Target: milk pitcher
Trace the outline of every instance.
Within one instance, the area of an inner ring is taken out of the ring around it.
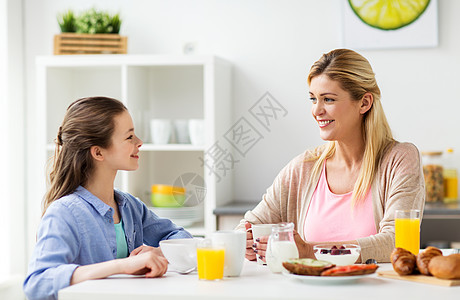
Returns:
[[[278,273],[282,272],[283,268],[282,263],[287,260],[293,258],[298,258],[299,256],[298,250],[294,240],[293,229],[294,231],[294,223],[281,222],[273,226],[271,234],[268,241],[266,256],[266,261],[269,268],[273,273]]]

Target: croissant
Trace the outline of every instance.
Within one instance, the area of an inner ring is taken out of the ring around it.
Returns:
[[[430,262],[433,257],[438,256],[442,256],[442,254],[441,250],[435,247],[429,246],[422,252],[417,255],[416,262],[417,267],[421,274],[426,275],[431,275],[431,274],[428,267]]]
[[[430,273],[437,278],[446,279],[460,279],[460,254],[452,254],[448,256],[437,256],[432,259],[429,264],[429,269]]]
[[[391,254],[391,257],[390,257],[393,268],[399,275],[408,275],[413,273],[415,269],[416,265],[416,256],[409,251],[406,250],[402,248],[395,248]]]

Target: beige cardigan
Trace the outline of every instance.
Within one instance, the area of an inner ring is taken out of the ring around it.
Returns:
[[[411,143],[394,143],[386,152],[379,165],[376,176],[371,186],[374,218],[377,234],[367,237],[357,239],[362,250],[361,255],[362,261],[373,258],[380,262],[388,262],[394,246],[394,215],[396,209],[418,209],[423,212],[425,200],[425,185],[419,150]],[[300,236],[304,238],[303,230],[308,206],[319,179],[319,174],[314,178],[310,178],[312,168],[315,162],[312,158],[312,151],[307,151],[291,160],[281,171],[272,185],[267,191],[262,200],[253,210],[246,213],[238,228],[243,228],[246,220],[252,223],[268,223],[293,222]]]

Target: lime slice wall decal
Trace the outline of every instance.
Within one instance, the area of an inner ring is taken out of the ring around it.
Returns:
[[[438,46],[438,19],[437,4],[438,0],[342,0],[343,19],[343,24],[342,28],[343,32],[343,47],[359,50],[374,49],[392,49],[396,48],[405,49],[407,48],[434,47]]]
[[[350,6],[355,14],[366,24],[372,27],[383,30],[397,30],[414,22],[424,13],[430,2],[430,0],[348,0]]]

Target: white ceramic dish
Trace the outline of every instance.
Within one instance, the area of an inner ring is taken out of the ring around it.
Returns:
[[[347,254],[339,254],[335,255],[331,254],[331,245],[315,245],[313,248],[314,253],[317,260],[327,261],[338,266],[350,265],[355,263],[359,257],[361,250],[359,245],[353,244],[345,244],[343,249],[336,249],[333,251],[347,251]],[[322,253],[323,251],[326,252],[328,251],[328,253]]]
[[[154,213],[160,217],[169,219],[179,226],[186,227],[190,226],[195,223],[203,220],[203,209],[202,205],[197,205],[199,206],[187,207],[168,208],[158,207],[149,207]]]
[[[198,242],[202,239],[191,238],[189,239],[173,239],[160,241],[160,247],[164,255],[173,269],[179,272],[186,272],[194,268],[196,268],[197,264],[196,250]]]
[[[359,279],[363,278],[368,277],[373,274],[360,275],[344,276],[313,276],[301,275],[293,274],[283,269],[282,274],[285,276],[291,279],[303,282],[303,283],[320,284],[332,284],[347,283],[356,281]]]

